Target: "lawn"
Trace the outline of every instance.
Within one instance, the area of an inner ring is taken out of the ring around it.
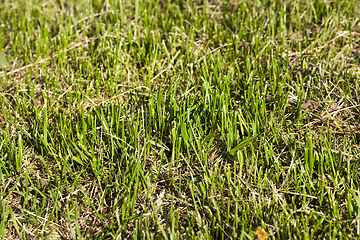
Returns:
[[[0,8],[0,239],[313,239],[359,239],[360,233],[360,4],[357,0],[174,0],[170,1],[110,0],[30,0],[1,0]]]

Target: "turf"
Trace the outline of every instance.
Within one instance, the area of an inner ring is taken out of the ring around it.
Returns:
[[[2,0],[0,6],[0,177],[0,239],[289,239],[358,239],[360,232],[360,119],[360,4],[355,0],[313,0],[165,1],[34,0],[30,1]]]

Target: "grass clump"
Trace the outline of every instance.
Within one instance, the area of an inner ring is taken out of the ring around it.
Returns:
[[[360,233],[359,150],[360,130],[359,61],[360,9],[356,1],[349,0],[239,1],[59,1],[36,0],[32,1],[3,1],[0,7],[0,51],[3,61],[0,72],[0,127],[0,235],[2,239],[36,238],[57,239],[120,239],[124,238],[217,239],[291,238],[308,239],[357,239]]]

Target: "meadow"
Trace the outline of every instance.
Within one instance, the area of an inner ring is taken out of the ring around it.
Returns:
[[[0,239],[301,239],[359,239],[360,233],[360,4],[357,0],[146,0],[56,0],[1,0],[0,7]]]

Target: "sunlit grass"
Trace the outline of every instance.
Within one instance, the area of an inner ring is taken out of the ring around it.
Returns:
[[[360,6],[356,1],[295,0],[291,1],[85,1],[35,1],[5,1],[0,4],[0,81],[0,233],[1,239],[26,239],[36,237],[46,239],[153,239],[251,239],[265,237],[273,239],[358,239],[360,232],[360,164],[359,160],[360,118],[359,72]]]

